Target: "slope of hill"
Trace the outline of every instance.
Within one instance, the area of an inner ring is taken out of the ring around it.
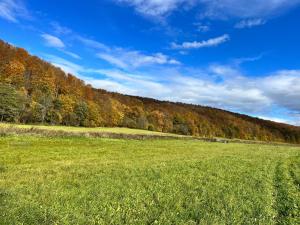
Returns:
[[[208,137],[220,137],[267,141],[278,141],[294,143],[300,143],[300,127],[272,122],[213,108],[187,104],[167,102],[146,98],[124,95],[93,88],[71,74],[67,74],[60,69],[34,56],[29,55],[26,50],[14,47],[0,40],[0,122],[41,123],[60,125],[94,127],[100,126],[113,127],[125,127],[180,134]]]

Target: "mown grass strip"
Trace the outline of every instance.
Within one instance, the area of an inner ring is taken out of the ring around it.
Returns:
[[[279,161],[275,169],[275,173],[274,184],[276,192],[276,199],[275,208],[277,212],[276,224],[300,224],[300,219],[299,190],[296,189],[291,176],[290,176],[288,164],[287,162]]]
[[[289,169],[290,176],[292,177],[294,184],[299,191],[300,191],[300,157],[298,157],[291,161],[291,163]]]

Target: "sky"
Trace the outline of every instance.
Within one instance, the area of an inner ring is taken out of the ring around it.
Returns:
[[[87,0],[83,1],[65,0],[42,1],[38,0],[0,0],[0,39],[19,47],[23,47],[31,53],[78,77],[94,87],[131,95],[147,97],[163,100],[196,104],[214,107],[275,121],[300,126],[300,0],[130,0]]]

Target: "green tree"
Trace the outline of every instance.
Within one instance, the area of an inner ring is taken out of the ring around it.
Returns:
[[[24,104],[21,96],[14,88],[9,85],[4,84],[0,84],[0,120],[1,122],[5,121],[10,122],[16,122],[19,120],[19,116]]]
[[[88,105],[84,102],[80,102],[75,105],[74,112],[77,118],[78,124],[78,125],[83,126],[84,126],[86,122],[87,123],[86,119],[87,119],[89,113],[88,109]]]

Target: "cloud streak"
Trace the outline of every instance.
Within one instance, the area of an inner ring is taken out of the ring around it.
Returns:
[[[224,34],[224,35],[206,40],[198,42],[198,41],[189,42],[185,42],[181,44],[172,43],[171,46],[172,49],[195,49],[211,47],[215,47],[226,42],[230,40],[230,36],[228,34]]]
[[[204,24],[199,22],[197,22],[192,25],[196,26],[196,31],[205,33],[206,32],[210,31],[210,26],[208,24]]]
[[[96,50],[96,57],[107,62],[112,65],[122,69],[133,69],[155,65],[180,65],[181,63],[175,59],[162,53],[146,54],[140,51],[136,50],[129,50],[124,48],[118,47],[111,47],[97,41],[79,36],[77,36],[76,39],[83,44],[89,48]]]
[[[58,48],[65,48],[65,45],[62,40],[57,37],[54,36],[49,34],[43,34],[41,35],[44,40],[46,44],[47,45],[51,47]]]
[[[57,22],[53,21],[55,22],[51,22],[50,24],[53,29],[53,32],[59,35],[67,35],[72,33],[72,30],[70,28],[62,26]]]
[[[23,2],[19,0],[3,0],[1,1],[0,2],[0,17],[11,22],[17,23],[18,21],[19,23],[19,18],[23,18],[28,19],[30,18],[30,16],[29,12]]]
[[[82,66],[72,62],[60,57],[48,54],[45,54],[41,57],[43,58],[47,61],[48,61],[53,64],[53,65],[58,67],[65,71],[67,73],[69,73],[77,76],[81,75],[81,73],[85,71],[85,68]]]
[[[263,0],[265,1],[257,0],[212,0],[208,1],[204,0],[199,2],[203,2],[205,9],[203,16],[208,17],[214,19],[241,18],[247,19],[252,18],[269,18],[281,14],[290,9],[299,5],[300,4],[300,0]]]
[[[173,12],[177,10],[197,8],[199,13],[204,17],[208,17],[214,19],[239,18],[254,18],[271,17],[275,15],[283,13],[288,10],[300,4],[300,0],[263,0],[265,1],[257,0],[111,0],[118,3],[126,4],[134,8],[138,13],[152,18],[157,17],[164,17],[169,15]]]
[[[257,26],[265,25],[266,21],[262,19],[246,19],[248,20],[243,20],[239,22],[235,25],[235,28],[239,29],[250,28]]]
[[[73,58],[77,59],[81,59],[81,57],[75,53],[71,52],[67,50],[66,51],[66,46],[63,41],[59,38],[55,36],[48,34],[45,33],[40,36],[44,39],[45,44],[49,47],[52,47],[57,49],[61,52]]]
[[[114,2],[127,4],[135,8],[136,11],[142,15],[154,18],[166,16],[166,15],[175,10],[181,5],[190,5],[195,1],[193,0],[113,0],[116,1]]]
[[[180,62],[165,55],[161,53],[157,53],[152,55],[146,55],[138,51],[128,51],[124,49],[116,49],[115,51],[111,51],[108,53],[100,53],[96,55],[103,60],[104,60],[113,65],[123,69],[136,68],[152,65],[167,65],[165,64],[174,65],[180,65]]]

